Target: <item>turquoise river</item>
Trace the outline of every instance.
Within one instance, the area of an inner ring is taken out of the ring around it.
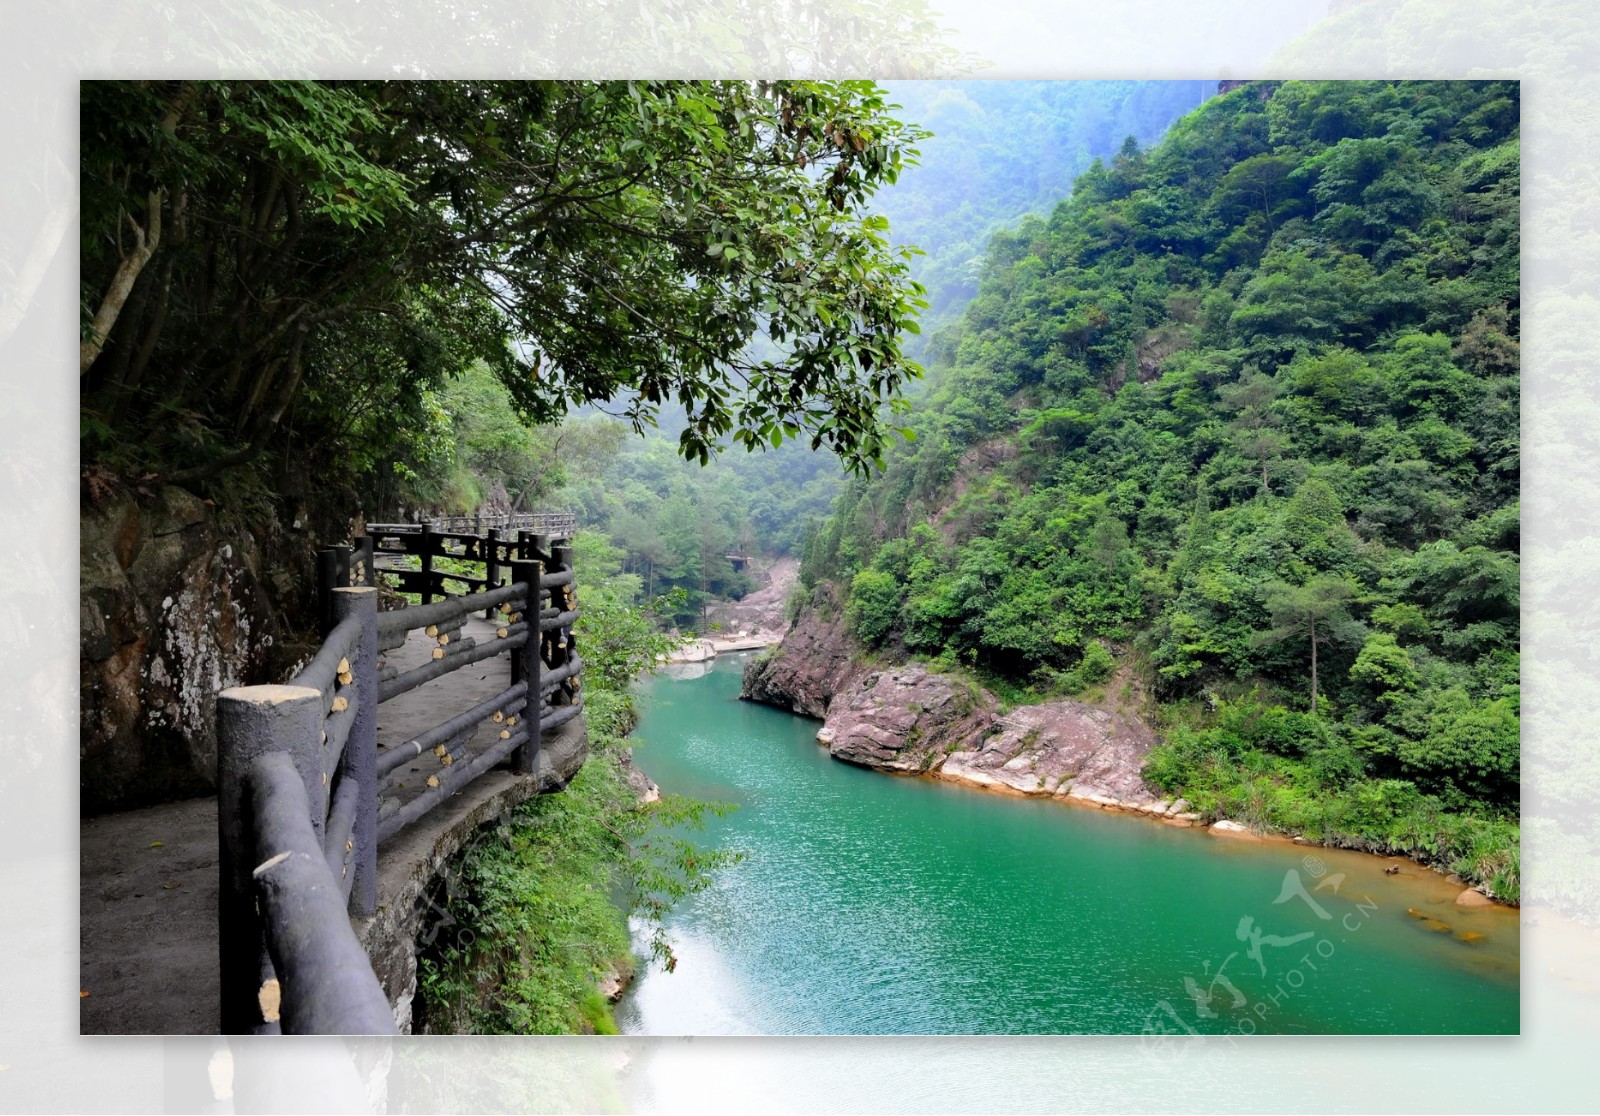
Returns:
[[[1122,1034],[1432,1033],[1517,1033],[1519,1026],[1519,923],[1516,911],[1457,907],[1460,886],[1414,864],[1278,841],[1242,841],[1123,814],[990,793],[927,778],[896,777],[836,762],[814,740],[818,722],[737,699],[744,656],[736,654],[697,678],[656,676],[643,685],[636,762],[666,791],[737,804],[738,809],[709,823],[701,843],[739,850],[744,857],[668,918],[677,970],[644,972],[617,1009],[622,1030],[638,1034]]]

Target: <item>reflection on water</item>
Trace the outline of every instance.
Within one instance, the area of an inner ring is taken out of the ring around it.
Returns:
[[[835,762],[814,741],[816,722],[736,699],[744,655],[723,656],[698,677],[657,677],[646,685],[636,761],[663,789],[737,803],[740,809],[710,823],[704,841],[745,851],[745,858],[673,914],[667,925],[679,960],[675,973],[648,972],[627,993],[617,1015],[625,1031],[646,1034],[1050,1033],[1213,1034],[1294,1033],[1514,1033],[1518,1028],[1519,923],[1515,910],[1457,907],[1459,887],[1416,865],[1292,843],[1231,840],[1135,817],[983,793],[926,779],[897,778]]]

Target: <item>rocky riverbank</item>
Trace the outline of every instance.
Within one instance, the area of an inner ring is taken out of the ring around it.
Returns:
[[[799,560],[789,557],[773,559],[752,559],[747,572],[759,587],[737,601],[721,601],[711,604],[707,610],[708,629],[705,640],[720,652],[751,649],[775,645],[781,640],[788,626],[785,610],[787,601],[798,579]]]
[[[788,626],[785,616],[785,603],[797,579],[799,562],[792,558],[751,560],[751,576],[763,586],[738,601],[720,601],[708,607],[707,616],[709,636],[687,640],[659,661],[668,664],[709,664],[720,654],[769,648],[779,644]]]
[[[1084,805],[1134,810],[1190,825],[1200,819],[1187,802],[1162,795],[1142,780],[1143,759],[1156,742],[1155,733],[1132,713],[1064,699],[1002,713],[994,697],[961,675],[936,671],[921,663],[882,664],[862,656],[841,619],[808,609],[771,655],[748,664],[741,696],[824,720],[817,737],[836,759],[886,771],[923,774],[998,792],[1058,798]]]

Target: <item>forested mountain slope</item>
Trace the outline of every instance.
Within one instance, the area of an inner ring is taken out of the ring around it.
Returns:
[[[1518,86],[1510,81],[1249,83],[1187,115],[1150,151],[1132,146],[1079,178],[1070,201],[993,239],[978,294],[959,329],[936,346],[934,387],[913,416],[917,440],[895,452],[881,477],[852,486],[804,546],[803,584],[846,587],[851,625],[863,644],[962,664],[1024,700],[1078,690],[1130,661],[1149,679],[1167,742],[1152,755],[1146,776],[1213,813],[1441,861],[1516,897],[1519,726]]]

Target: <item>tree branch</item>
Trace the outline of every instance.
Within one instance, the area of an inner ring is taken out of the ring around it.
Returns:
[[[307,331],[303,326],[297,333],[289,358],[290,370],[286,384],[280,391],[276,406],[260,422],[249,444],[239,450],[218,457],[199,466],[177,472],[160,479],[163,484],[184,485],[207,479],[225,470],[252,460],[263,451],[298,389],[302,374],[301,351]]]
[[[100,353],[140,274],[159,245],[161,234],[161,213],[166,191],[163,187],[148,194],[146,226],[141,228],[130,215],[126,218],[134,233],[135,242],[133,251],[123,257],[90,327],[88,336],[80,344],[80,377],[84,376]]]

